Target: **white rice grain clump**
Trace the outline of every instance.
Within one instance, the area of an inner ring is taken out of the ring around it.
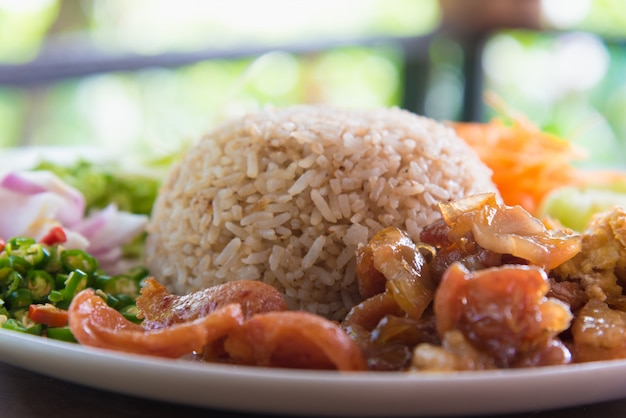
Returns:
[[[226,123],[199,140],[172,171],[156,201],[148,230],[145,261],[152,274],[173,292],[182,294],[232,280],[262,280],[283,292],[290,308],[304,310],[339,320],[360,300],[355,275],[355,249],[384,227],[396,226],[406,230],[417,242],[420,229],[440,217],[437,203],[481,192],[497,191],[491,180],[491,172],[464,141],[450,128],[430,119],[397,108],[364,110],[336,108],[319,105],[303,105],[260,111]]]

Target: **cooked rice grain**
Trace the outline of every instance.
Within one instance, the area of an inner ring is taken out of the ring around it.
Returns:
[[[496,190],[490,179],[491,173],[471,149],[450,128],[430,119],[398,109],[343,109],[324,106],[304,105],[261,111],[225,123],[199,141],[172,171],[155,204],[148,231],[145,258],[151,273],[174,292],[182,294],[227,281],[243,279],[264,280],[283,292],[290,308],[307,310],[338,320],[360,299],[355,278],[355,250],[382,228],[393,225],[407,230],[416,241],[421,228],[440,217],[436,203],[476,193]]]

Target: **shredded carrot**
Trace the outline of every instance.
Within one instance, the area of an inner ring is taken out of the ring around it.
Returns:
[[[540,130],[522,118],[516,117],[511,124],[506,124],[501,120],[495,119],[487,123],[450,123],[459,136],[469,143],[486,165],[492,169],[494,182],[498,188],[504,202],[508,205],[520,205],[531,213],[535,214],[544,197],[550,192],[558,187],[571,186],[601,185],[624,179],[624,174],[610,171],[593,171],[577,168],[571,163],[585,158],[586,154],[568,141]]]

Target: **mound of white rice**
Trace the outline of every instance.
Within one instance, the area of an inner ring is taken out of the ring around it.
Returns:
[[[244,279],[261,280],[283,291],[290,309],[301,309],[335,319],[341,319],[353,305],[360,301],[355,276],[355,249],[384,227],[397,226],[406,230],[415,240],[424,226],[439,218],[437,203],[476,193],[497,190],[490,179],[491,173],[472,150],[452,129],[432,120],[398,109],[355,110],[309,105],[263,110],[225,123],[198,141],[172,171],[156,200],[148,231],[145,261],[152,274],[173,292],[181,294],[228,281]]]

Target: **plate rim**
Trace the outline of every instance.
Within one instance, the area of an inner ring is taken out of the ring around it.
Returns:
[[[143,398],[196,407],[252,413],[310,416],[451,416],[473,414],[515,413],[555,409],[612,400],[626,396],[626,373],[626,360],[615,360],[536,368],[456,372],[347,372],[280,369],[196,362],[190,360],[166,359],[96,348],[0,329],[0,358],[2,362],[35,372],[97,389]],[[576,381],[586,389],[576,396],[564,397]],[[544,391],[556,387],[556,397],[546,397]],[[485,402],[489,396],[495,398],[495,402]],[[242,400],[242,393],[247,394],[247,403]],[[67,362],[73,362],[76,367],[67,367]],[[279,402],[283,393],[287,402]],[[172,387],[186,390],[171,391]]]

